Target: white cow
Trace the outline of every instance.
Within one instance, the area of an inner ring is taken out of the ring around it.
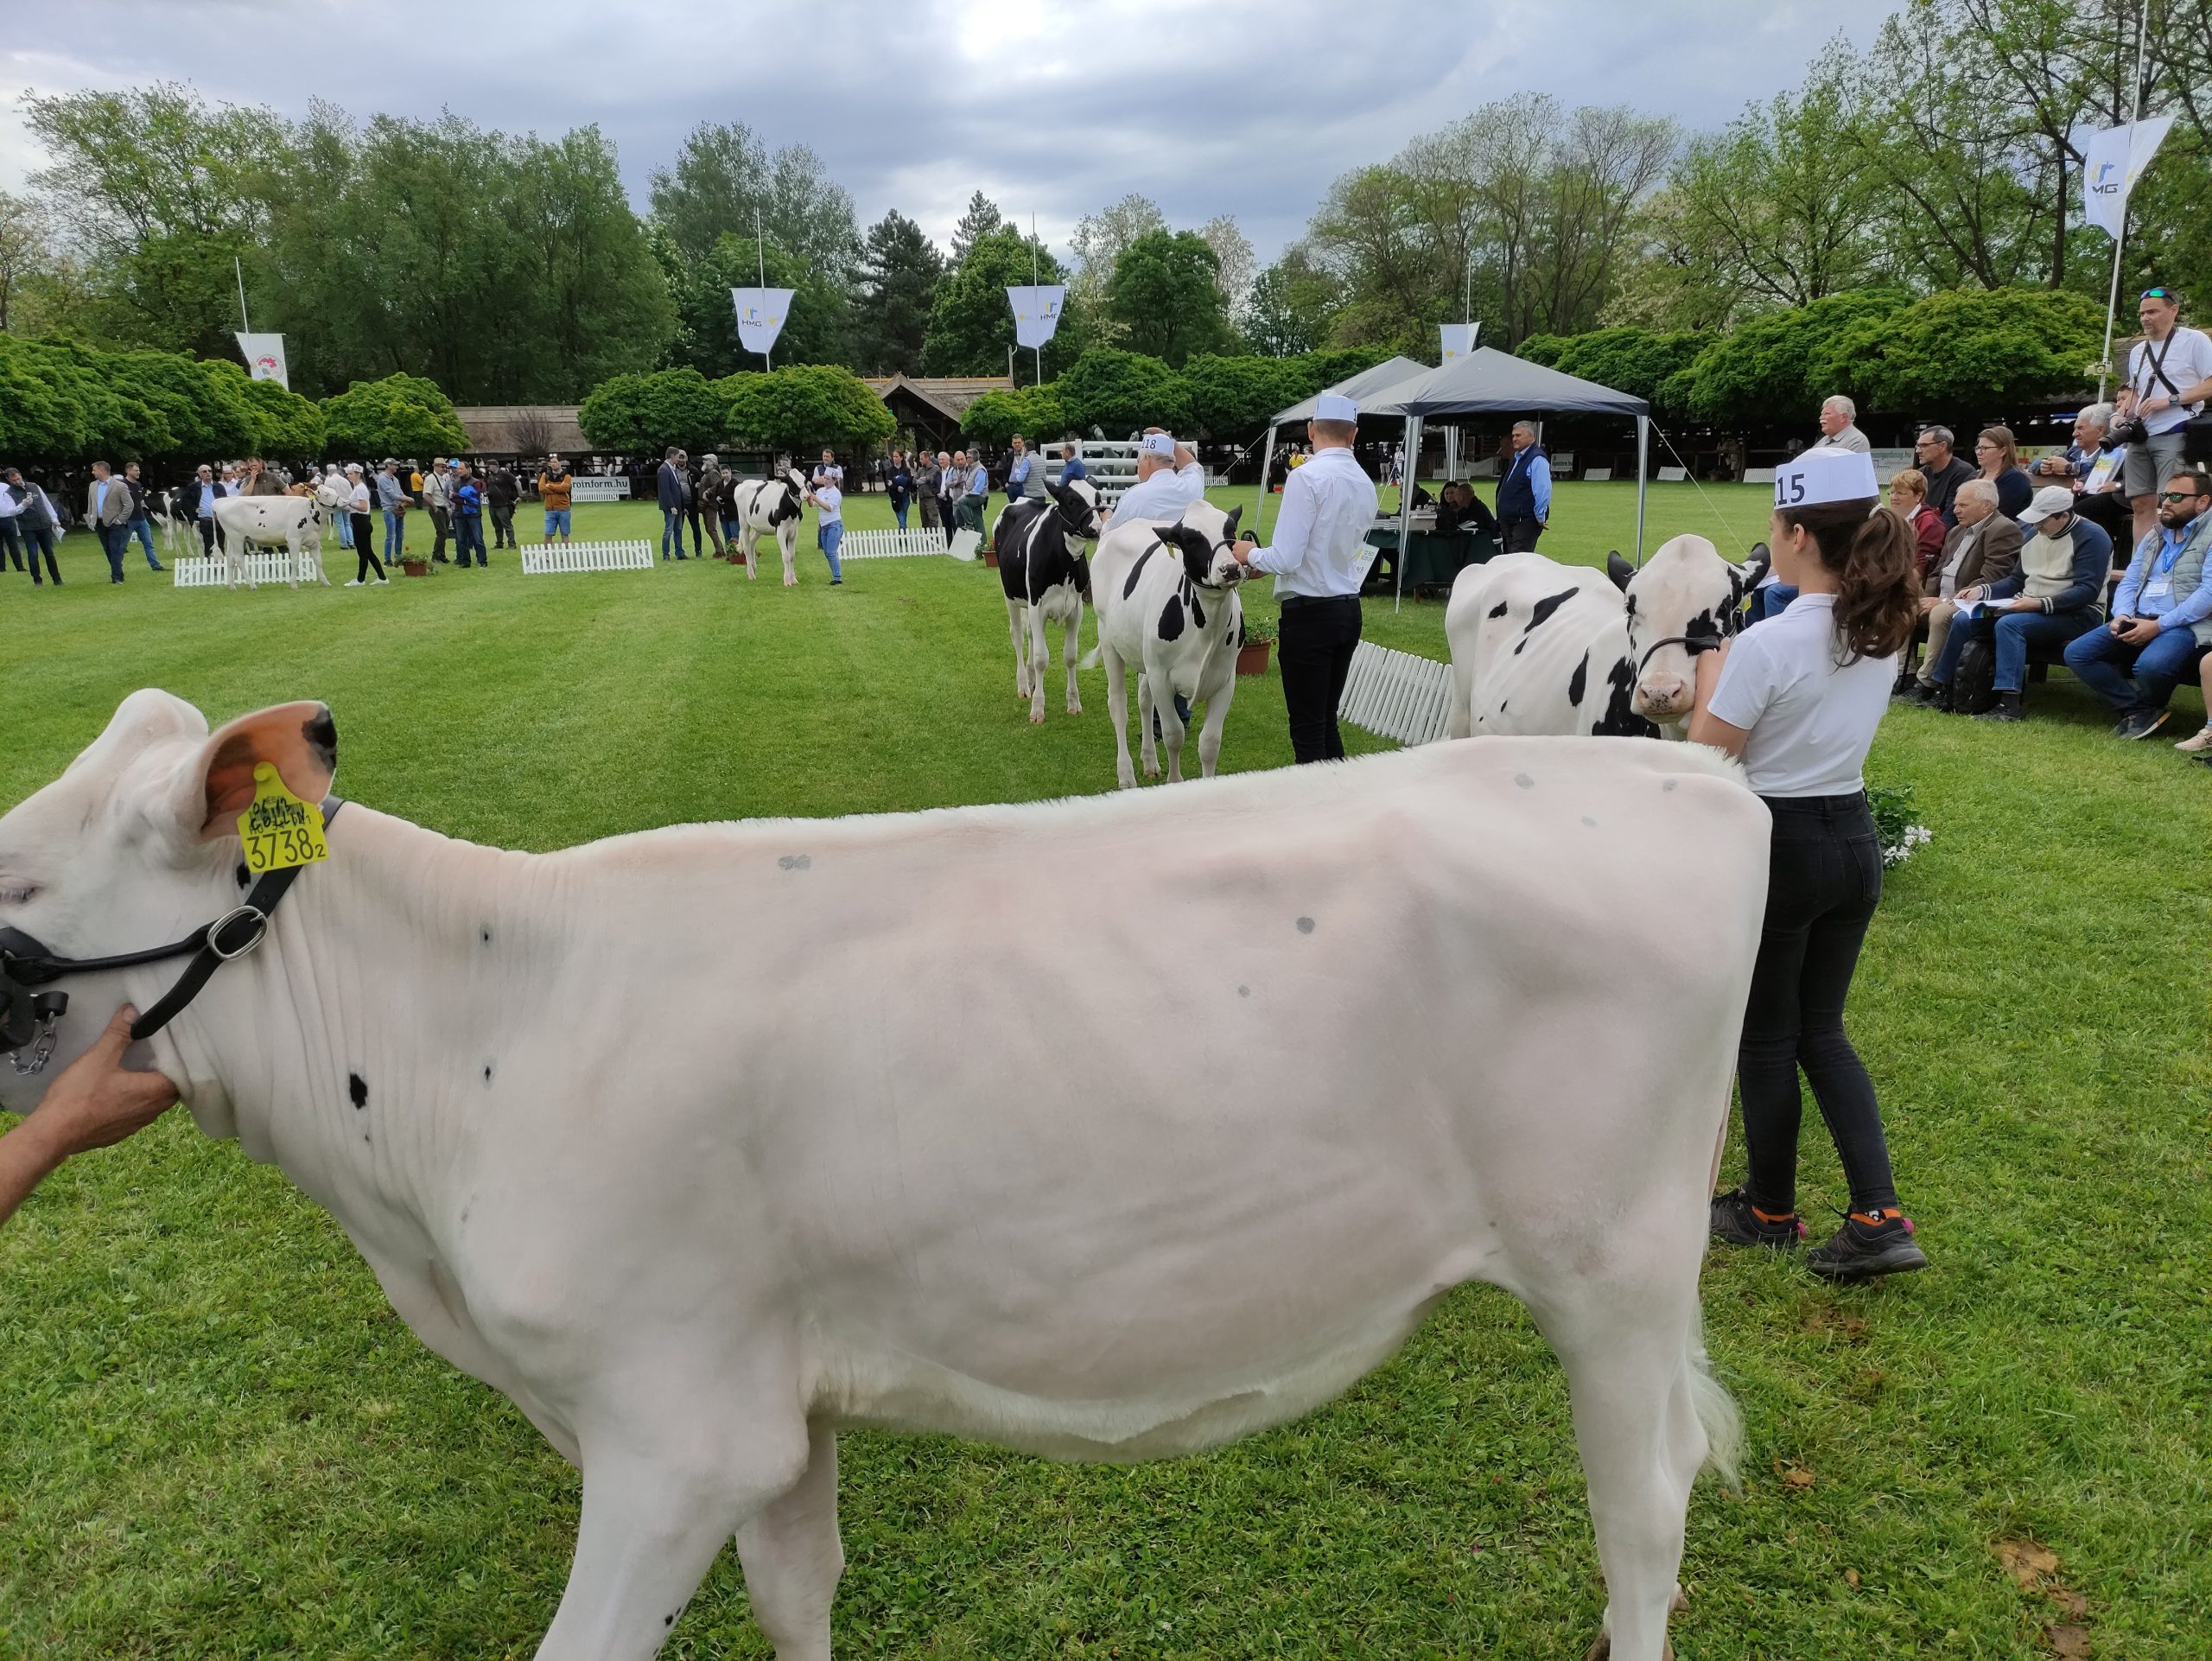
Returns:
[[[1188,505],[1176,522],[1117,521],[1108,528],[1091,562],[1091,582],[1099,643],[1084,665],[1103,660],[1106,669],[1109,710],[1116,734],[1117,784],[1125,790],[1136,784],[1128,747],[1127,672],[1137,669],[1140,756],[1146,777],[1158,774],[1153,737],[1156,720],[1167,753],[1169,782],[1179,781],[1185,725],[1173,703],[1176,695],[1206,706],[1198,746],[1203,774],[1215,777],[1222,734],[1232,698],[1243,613],[1236,589],[1246,570],[1230,556],[1242,506],[1225,514],[1209,501]]]
[[[331,487],[321,483],[313,495],[282,494],[224,497],[213,505],[219,551],[226,563],[226,586],[235,589],[242,577],[250,588],[257,587],[246,558],[255,544],[285,548],[288,586],[295,589],[304,570],[329,587],[329,578],[321,567],[321,510]],[[345,498],[334,493],[329,505],[334,509]]]
[[[1682,735],[1693,699],[1695,652],[1736,633],[1741,600],[1766,572],[1764,544],[1742,567],[1729,563],[1705,538],[1685,534],[1668,540],[1639,570],[1613,553],[1605,571],[1559,563],[1538,554],[1516,552],[1464,569],[1455,581],[1445,621],[1453,668],[1448,730],[1454,738],[1478,733],[1519,735]]]
[[[1090,573],[1082,544],[1096,540],[1100,533],[1096,491],[1086,479],[1050,486],[1050,499],[1015,499],[1001,512],[993,536],[1016,660],[1017,696],[1030,702],[1030,722],[1041,724],[1045,718],[1045,673],[1050,664],[1046,623],[1058,621],[1062,627],[1067,714],[1083,713],[1076,672],[1084,600],[1090,592]]]
[[[806,479],[795,467],[768,479],[738,480],[728,488],[725,516],[740,523],[737,546],[741,552],[749,581],[757,579],[756,544],[760,536],[773,534],[781,552],[785,587],[797,586],[796,559],[798,533],[803,521]]]
[[[734,1534],[755,1613],[781,1661],[825,1661],[841,1554],[836,1519],[836,1434],[860,1424],[947,1432],[1061,1458],[1126,1461],[1198,1450],[1313,1410],[1390,1355],[1452,1287],[1485,1280],[1523,1299],[1567,1368],[1618,1661],[1660,1661],[1694,1474],[1732,1450],[1733,1417],[1703,1369],[1697,1295],[1709,1185],[1762,914],[1769,818],[1733,765],[1703,748],[1626,741],[1497,740],[1245,774],[1181,790],[864,818],[676,826],[543,856],[476,847],[353,804],[274,914],[260,947],[227,964],[132,1058],[175,1079],[200,1129],[279,1165],[341,1224],[423,1342],[512,1398],[583,1474],[573,1571],[539,1661],[651,1657],[722,1544]],[[237,818],[264,761],[310,801],[332,783],[337,731],[323,705],[296,703],[208,729],[191,705],[139,691],[61,777],[0,819],[0,923],[17,951],[81,959],[174,940],[238,905]],[[181,967],[170,962],[70,974],[51,1070],[80,1054],[121,1001],[152,1009]],[[738,958],[784,995],[756,1007],[719,990]],[[32,1110],[48,1077],[0,1066],[0,1105]],[[1039,986],[1077,989],[1036,1021]]]

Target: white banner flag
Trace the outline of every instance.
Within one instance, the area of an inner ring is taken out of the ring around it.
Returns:
[[[1040,348],[1052,338],[1061,315],[1065,285],[1033,286],[1008,286],[1007,293],[1015,317],[1017,344],[1024,348]]]
[[[2173,117],[2162,116],[2093,133],[2086,151],[2082,171],[2085,218],[2116,239],[2121,236],[2129,193],[2158,150],[2171,124]]]
[[[1472,353],[1480,328],[1479,323],[1442,323],[1439,325],[1441,342],[1441,362],[1446,363]]]
[[[771,352],[786,318],[794,290],[788,289],[753,288],[733,288],[731,291],[741,341],[746,349],[765,355]]]
[[[274,380],[289,389],[289,379],[283,339],[282,334],[233,332],[252,379]]]

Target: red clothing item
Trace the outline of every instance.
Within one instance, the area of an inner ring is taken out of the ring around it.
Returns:
[[[1941,515],[1932,508],[1923,506],[1914,516],[1911,522],[1915,531],[1917,571],[1923,580],[1938,561],[1946,538],[1946,530]]]

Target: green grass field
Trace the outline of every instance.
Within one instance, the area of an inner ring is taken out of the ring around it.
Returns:
[[[1885,1103],[1902,1189],[1936,1267],[1893,1284],[1838,1291],[1788,1262],[1715,1257],[1705,1279],[1709,1342],[1748,1420],[1744,1490],[1699,1489],[1674,1639],[1683,1659],[2075,1656],[2194,1661],[2212,1653],[2212,776],[2158,741],[2121,748],[2082,689],[2055,674],[2016,729],[1895,710],[1872,758],[1876,782],[1911,784],[1936,840],[1892,877],[1857,984],[1854,1028]],[[509,1405],[417,1346],[335,1226],[284,1181],[174,1115],[137,1140],[66,1167],[0,1235],[0,1657],[205,1658],[528,1656],[556,1607],[572,1546],[579,1482]],[[855,561],[836,591],[810,546],[796,593],[710,563],[621,575],[522,579],[514,563],[365,591],[175,591],[138,566],[118,592],[82,535],[67,538],[62,592],[0,577],[13,657],[0,805],[49,781],[135,686],[163,685],[218,718],[295,697],[327,699],[342,729],[342,793],[461,837],[537,850],[691,818],[867,811],[1093,792],[1113,782],[1102,678],[1086,677],[1087,716],[1027,725],[994,572],[944,561]],[[1401,1358],[1332,1409],[1206,1458],[1123,1471],[1064,1467],[940,1440],[855,1435],[844,1443],[839,1654],[849,1657],[1580,1658],[1602,1604],[1560,1373],[1517,1304],[1474,1288],[1453,1295]],[[764,1657],[728,1552],[673,1632],[671,1655]],[[1650,544],[1682,529],[1749,541],[1764,531],[1764,490],[1655,488]],[[1546,551],[1592,560],[1632,534],[1632,486],[1566,485]],[[1241,682],[1223,754],[1230,770],[1289,761],[1278,680]],[[1442,657],[1441,605],[1369,606],[1370,638]],[[1834,1154],[1808,1110],[1804,1206],[1843,1200]],[[650,508],[582,507],[578,535],[652,534]],[[852,504],[855,525],[889,522],[877,497]]]

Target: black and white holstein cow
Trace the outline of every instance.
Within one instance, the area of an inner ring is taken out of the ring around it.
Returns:
[[[729,487],[724,516],[739,523],[737,546],[742,555],[749,582],[757,578],[756,544],[761,535],[774,535],[782,557],[785,587],[797,586],[796,556],[798,533],[804,516],[804,497],[807,487],[804,477],[797,468],[788,468],[781,474],[764,480],[741,480]]]
[[[1246,570],[1230,556],[1242,506],[1227,512],[1202,500],[1187,506],[1176,522],[1119,522],[1108,528],[1091,563],[1099,645],[1084,664],[1103,660],[1106,670],[1109,710],[1116,731],[1117,784],[1126,790],[1136,784],[1128,746],[1127,671],[1137,669],[1141,760],[1147,778],[1160,773],[1153,745],[1155,717],[1167,753],[1169,782],[1179,782],[1186,726],[1174,707],[1174,695],[1206,708],[1198,748],[1204,777],[1215,776],[1224,728],[1232,699],[1243,615],[1236,588]]]
[[[1666,542],[1639,570],[1613,552],[1605,570],[1563,565],[1535,553],[1512,553],[1464,570],[1454,582],[1446,620],[1452,669],[1448,733],[1455,738],[1480,734],[1682,736],[1693,702],[1695,655],[1737,632],[1740,602],[1765,574],[1768,558],[1762,544],[1743,567],[1730,563],[1702,537],[1683,534]]]
[[[256,587],[247,557],[254,545],[284,548],[287,586],[296,589],[308,554],[315,557],[313,572],[326,587],[331,582],[321,563],[322,514],[341,511],[346,499],[345,485],[319,481],[313,493],[222,497],[213,505],[218,552],[226,562],[226,586],[234,589],[243,578],[249,588]]]
[[[130,1056],[171,1079],[200,1130],[282,1169],[352,1238],[403,1321],[434,1351],[505,1395],[582,1473],[582,1515],[569,1581],[537,1661],[648,1661],[733,1535],[754,1613],[780,1661],[828,1661],[838,1576],[837,1435],[856,1426],[953,1434],[1058,1458],[1124,1462],[1192,1453],[1311,1411],[1390,1356],[1456,1285],[1484,1281],[1522,1299],[1563,1362],[1605,1587],[1611,1661],[1661,1661],[1694,1477],[1733,1449],[1732,1413],[1706,1371],[1698,1309],[1711,1169],[1761,927],[1770,818],[1734,765],[1705,748],[1611,739],[1495,739],[1229,776],[1202,788],[841,818],[678,825],[540,855],[460,842],[354,802],[333,810],[327,849],[199,992]],[[0,1009],[21,1072],[0,1056],[0,1108],[28,1112],[125,1001],[153,1012],[194,963],[141,960],[240,906],[238,819],[264,763],[307,802],[331,789],[338,733],[324,706],[296,703],[209,728],[181,699],[138,691],[57,780],[0,818],[0,970],[70,998],[57,1020]],[[786,996],[731,1003],[719,981],[738,963]],[[61,1327],[68,1316],[23,1308],[10,1327]],[[1235,601],[1192,580],[1210,624]],[[1079,988],[1038,1021],[1039,986]]]
[[[1045,673],[1050,664],[1046,625],[1055,621],[1062,625],[1067,714],[1082,714],[1077,672],[1084,605],[1090,592],[1090,569],[1081,544],[1096,541],[1100,532],[1096,492],[1086,479],[1050,487],[1051,499],[1017,498],[1002,511],[993,534],[1016,661],[1018,697],[1029,700],[1032,723],[1045,721]]]

